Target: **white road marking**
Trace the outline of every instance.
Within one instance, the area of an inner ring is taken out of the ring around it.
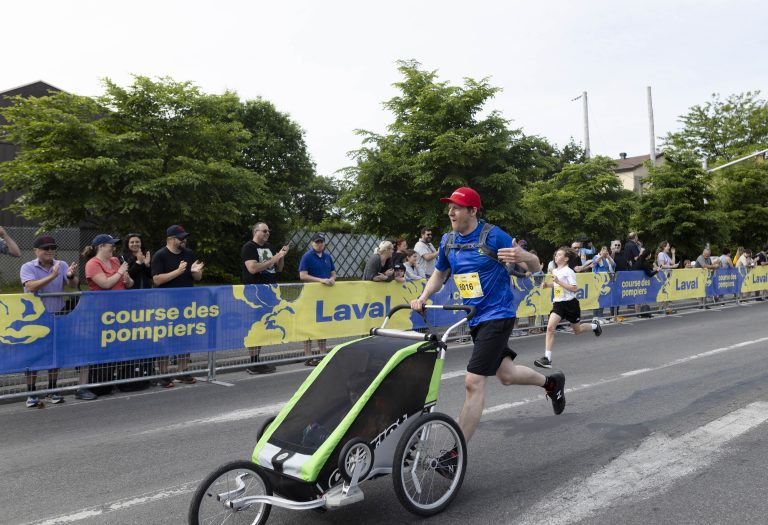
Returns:
[[[157,492],[119,500],[99,506],[81,510],[73,513],[36,522],[32,522],[24,525],[56,525],[76,522],[106,513],[193,492],[199,480],[178,486],[167,488]],[[655,371],[689,362],[693,360],[761,343],[768,342],[768,337],[737,343],[675,360],[657,367],[630,371],[611,378],[604,378],[590,384],[583,384],[566,389],[566,393],[588,389],[623,379],[627,377]],[[145,431],[141,434],[147,434],[205,424],[249,419],[277,413],[286,402],[281,402],[254,408],[237,410],[209,418],[203,418]],[[505,403],[485,408],[484,414],[491,414],[541,400],[543,396],[537,396],[512,403]],[[532,515],[531,519],[540,519],[544,516],[553,516],[558,513],[551,511],[549,498],[542,504],[550,509],[538,516]],[[442,380],[464,376],[465,370],[443,373]],[[620,475],[627,467],[625,463],[615,469]],[[609,483],[619,483],[620,487],[625,487],[620,478]],[[766,413],[764,417],[768,418],[768,404],[763,403]],[[656,444],[649,448],[651,453],[655,453]],[[529,523],[550,523],[544,522],[530,521]],[[761,404],[757,403],[749,407]],[[588,497],[594,497],[593,493]]]
[[[666,490],[676,481],[708,466],[726,453],[727,449],[724,445],[743,434],[768,421],[768,402],[756,402],[735,411],[677,438],[671,438],[662,434],[654,434],[642,442],[636,450],[623,454],[586,479],[570,479],[566,485],[548,494],[514,523],[529,525],[556,525],[574,523],[592,517],[602,509],[618,501],[622,504],[629,504],[652,497]]]
[[[74,513],[46,519],[41,521],[29,522],[23,525],[56,525],[72,523],[87,519],[101,516],[133,507],[159,501],[193,492],[202,479],[180,485],[164,489],[160,491],[117,500],[113,502],[102,505],[80,510]],[[101,522],[109,522],[105,518]]]

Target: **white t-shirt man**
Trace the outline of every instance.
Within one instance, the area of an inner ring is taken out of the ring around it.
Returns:
[[[552,273],[560,280],[570,285],[577,285],[576,273],[567,265],[561,268],[555,268]],[[553,302],[567,301],[576,298],[577,294],[566,289],[559,284],[553,283]]]
[[[418,254],[417,265],[424,273],[427,278],[434,272],[437,259],[437,256],[428,261],[423,257],[425,254],[436,253],[436,250],[433,245],[420,239],[414,246],[414,251]]]

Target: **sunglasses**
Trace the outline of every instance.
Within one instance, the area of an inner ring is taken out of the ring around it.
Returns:
[[[42,251],[55,251],[57,250],[57,246],[45,246],[47,247],[38,248]]]

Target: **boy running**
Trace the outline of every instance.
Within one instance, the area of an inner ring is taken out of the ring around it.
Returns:
[[[555,253],[554,261],[556,266],[552,273],[554,282],[542,282],[542,288],[554,287],[553,300],[553,307],[549,317],[545,339],[545,355],[535,360],[534,364],[539,367],[546,368],[552,368],[552,350],[556,328],[562,319],[566,319],[571,325],[574,334],[578,335],[583,332],[592,330],[597,337],[603,332],[598,320],[591,323],[580,324],[580,306],[576,294],[578,289],[575,272],[568,265],[567,247],[561,247]]]

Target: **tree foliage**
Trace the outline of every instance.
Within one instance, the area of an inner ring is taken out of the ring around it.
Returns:
[[[641,198],[638,213],[634,219],[634,228],[643,234],[645,245],[655,248],[656,243],[665,240],[677,247],[681,255],[691,258],[698,256],[707,242],[716,243],[723,240],[726,229],[725,218],[713,205],[713,193],[711,187],[711,176],[702,169],[695,158],[689,155],[676,156],[668,153],[664,165],[650,168],[648,177],[643,180],[644,192]]]
[[[510,144],[519,131],[508,129],[507,122],[495,111],[482,118],[478,117],[485,104],[499,90],[489,85],[488,79],[477,81],[466,78],[462,87],[438,81],[436,72],[423,70],[416,61],[399,62],[403,80],[395,85],[401,92],[383,105],[394,114],[394,121],[388,128],[389,133],[384,135],[362,130],[358,132],[363,138],[363,147],[352,153],[357,165],[346,170],[349,187],[342,200],[360,230],[385,235],[416,232],[420,226],[445,225],[446,221],[443,211],[437,203],[439,197],[449,195],[457,186],[470,185],[483,196],[488,219],[500,224],[515,221],[519,212],[516,204],[520,194],[520,170],[511,163]]]
[[[738,246],[742,246],[753,249],[762,247],[768,238],[765,227],[768,222],[768,165],[764,162],[750,161],[713,173],[713,185],[715,197],[713,204],[716,210],[725,218],[724,224],[727,228],[728,239],[732,245],[732,249]]]
[[[613,171],[614,161],[605,157],[597,157],[581,164],[569,164],[548,180],[541,180],[530,184],[522,200],[523,210],[533,225],[532,233],[553,245],[568,244],[582,234],[597,242],[606,241],[627,230],[630,216],[636,204],[635,193],[624,189],[620,181]]]
[[[250,235],[250,226],[256,220],[271,221],[278,228],[296,217],[315,217],[317,198],[301,209],[305,191],[321,194],[328,184],[315,182],[314,168],[304,143],[302,129],[268,102],[259,100],[242,103],[234,92],[221,95],[205,94],[189,82],[177,82],[166,78],[154,80],[138,75],[131,86],[123,87],[105,79],[105,94],[95,99],[64,93],[38,98],[17,98],[2,112],[9,124],[4,127],[4,139],[21,147],[17,159],[0,164],[0,179],[8,188],[24,190],[24,196],[11,207],[24,217],[41,222],[41,228],[81,225],[116,234],[139,230],[149,236],[155,245],[164,244],[164,230],[171,224],[183,224],[193,235],[194,246],[203,259],[208,259],[207,276],[239,274],[239,247]]]
[[[682,130],[668,134],[665,139],[665,148],[671,153],[690,152],[700,159],[705,158],[710,166],[726,162],[747,154],[753,153],[756,148],[763,149],[768,145],[768,102],[758,98],[760,91],[729,95],[724,101],[718,94],[713,94],[711,100],[701,105],[693,105],[687,113],[678,119],[684,125]]]

